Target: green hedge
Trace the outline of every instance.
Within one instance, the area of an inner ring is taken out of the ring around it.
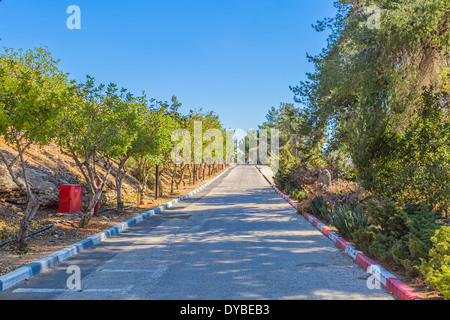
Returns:
[[[450,300],[450,227],[443,227],[436,231],[435,236],[431,239],[433,246],[429,252],[429,260],[421,259],[422,263],[420,269],[423,275],[424,275],[429,286],[441,292],[446,300]]]

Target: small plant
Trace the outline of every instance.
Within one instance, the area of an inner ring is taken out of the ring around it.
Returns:
[[[353,238],[353,234],[357,231],[367,227],[368,225],[368,215],[360,205],[353,205],[342,205],[336,206],[331,215],[331,223],[338,229],[339,233],[346,237]]]
[[[318,196],[311,200],[310,204],[308,208],[308,209],[312,215],[320,219],[322,219],[327,220],[329,216],[329,212],[328,207],[323,197],[322,196]]]
[[[429,286],[436,289],[443,294],[445,300],[450,300],[450,227],[443,227],[436,232],[435,235],[431,240],[433,245],[429,252],[429,260],[421,259],[420,272],[426,277],[426,281]]]
[[[291,197],[296,200],[298,201],[302,201],[307,199],[308,194],[306,190],[296,189],[292,189],[290,192]]]
[[[13,237],[15,235],[11,231],[4,227],[0,226],[0,242],[3,241],[5,241]]]

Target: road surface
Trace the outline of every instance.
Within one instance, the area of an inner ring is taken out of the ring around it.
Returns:
[[[195,196],[88,250],[0,294],[0,299],[33,299],[128,300],[282,300],[395,299],[383,289],[370,290],[367,285],[367,274],[349,257],[334,247],[333,243],[303,218],[272,189],[267,181],[255,167],[243,165],[233,167],[225,174]],[[69,266],[79,271],[81,289],[69,290],[67,284],[77,284],[76,278],[67,279],[78,272],[68,273]]]

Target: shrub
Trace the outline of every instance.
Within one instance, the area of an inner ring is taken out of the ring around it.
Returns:
[[[275,185],[276,185],[281,189],[287,192],[290,189],[295,188],[296,182],[292,176],[292,172],[297,167],[297,163],[295,158],[290,152],[286,146],[280,150],[279,163],[279,169],[277,173],[274,178]]]
[[[424,201],[442,215],[448,215],[450,206],[450,159],[448,155],[450,151],[450,123],[448,115],[448,99],[437,93],[436,88],[430,88],[423,90],[420,99],[416,100],[417,116],[409,119],[402,130],[392,130],[379,131],[379,135],[367,141],[367,152],[356,151],[353,159],[359,173],[358,178],[362,180],[364,186],[369,190],[377,194],[393,198],[404,203],[418,203]]]
[[[420,275],[419,267],[421,259],[428,260],[428,253],[432,246],[431,238],[434,234],[437,228],[435,221],[437,216],[427,205],[423,203],[419,205],[410,205],[403,209],[393,202],[387,202],[383,205],[370,204],[368,213],[371,218],[371,227],[368,229],[361,229],[356,231],[354,235],[355,241],[358,247],[367,248],[369,254],[384,262],[394,262],[405,269],[409,276],[416,276]]]
[[[329,212],[328,207],[323,197],[322,196],[318,196],[311,200],[308,209],[312,215],[320,219],[327,220],[329,219]]]
[[[429,286],[441,292],[446,300],[450,300],[450,227],[443,227],[436,231],[435,235],[431,239],[433,245],[429,252],[429,260],[421,259],[420,272],[426,277],[426,281]]]
[[[2,223],[2,221],[0,221],[0,242],[8,240],[16,236],[16,234],[6,226],[6,223]]]
[[[289,192],[289,193],[293,199],[297,200],[298,201],[302,201],[307,199],[308,195],[307,191],[305,190],[298,189],[294,189]]]
[[[353,233],[359,230],[366,228],[368,225],[368,215],[360,205],[348,204],[350,205],[342,205],[336,206],[331,215],[331,222],[338,230],[340,234],[353,240]]]
[[[366,253],[370,252],[369,251],[369,247],[374,243],[376,236],[376,230],[373,229],[368,227],[361,227],[363,228],[359,228],[352,233],[352,237],[355,244],[358,249]]]
[[[371,218],[371,224],[380,227],[384,234],[388,236],[392,236],[397,239],[399,239],[407,234],[409,230],[408,231],[407,220],[408,218],[406,213],[398,207],[396,203],[389,201],[383,205],[379,205],[374,203],[369,203],[368,213]]]

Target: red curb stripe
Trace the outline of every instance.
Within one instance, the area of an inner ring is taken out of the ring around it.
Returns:
[[[390,291],[401,300],[422,300],[423,298],[417,294],[409,287],[396,278],[388,278],[386,281],[386,289]],[[372,265],[377,265],[376,262],[360,253],[356,254],[356,262],[362,267],[366,270]],[[351,244],[343,238],[340,237],[336,239],[335,245],[343,251],[345,251],[347,246]],[[293,206],[293,201],[287,196],[284,193],[280,192],[275,188],[278,193],[286,200]],[[328,237],[332,231],[329,227],[323,227],[321,231]],[[314,217],[312,223],[316,228],[320,221]],[[304,216],[308,221],[311,216],[311,214],[305,212]]]
[[[423,298],[418,295],[409,287],[396,278],[388,278],[386,282],[386,288],[391,291],[399,298],[402,300],[423,300],[421,299]]]
[[[313,223],[312,221],[313,226],[317,227],[317,226],[319,222],[319,220],[317,219],[313,219]]]
[[[417,294],[409,287],[396,278],[388,278],[386,281],[386,289],[390,291],[401,300],[423,300],[423,298]],[[358,253],[355,260],[358,264],[366,270],[372,265],[378,265],[376,262],[360,253]],[[344,252],[346,248],[350,243],[343,238],[340,237],[336,239],[335,245]],[[329,236],[333,232],[331,228],[324,226],[321,231],[324,235]],[[279,192],[285,200],[286,200],[292,205],[292,200],[281,192]],[[315,217],[311,223],[316,227],[320,221]],[[304,216],[308,221],[311,216],[311,214],[305,212]]]
[[[336,240],[336,241],[335,245],[342,250],[345,251],[345,249],[350,243],[348,242],[344,239],[340,237]]]
[[[377,263],[371,259],[360,253],[358,253],[356,257],[356,262],[362,267],[366,270],[372,265],[378,265],[378,263]]]
[[[334,231],[328,227],[323,227],[321,231],[322,231],[322,233],[326,235],[328,237],[331,231],[332,232]]]

